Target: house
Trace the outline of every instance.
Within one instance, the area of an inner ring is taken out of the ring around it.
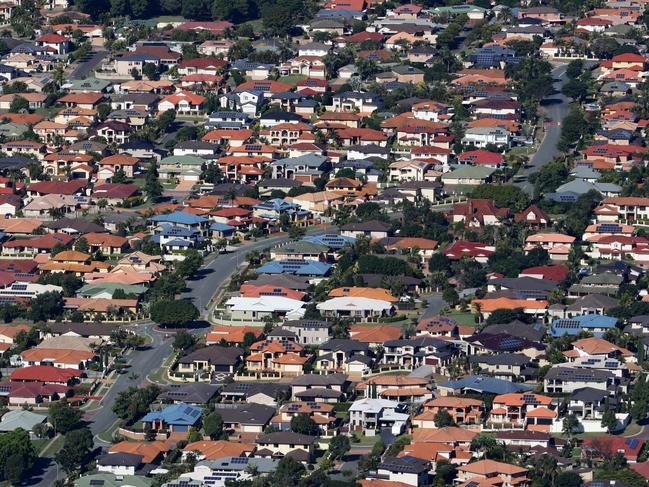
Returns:
[[[217,406],[215,410],[220,414],[223,420],[224,429],[230,432],[243,436],[258,435],[262,433],[271,420],[275,415],[275,408],[267,405],[251,403],[252,404],[245,404]]]
[[[441,176],[442,183],[446,186],[458,186],[462,185],[471,186],[475,186],[485,184],[491,182],[491,177],[496,170],[495,168],[479,166],[462,166],[445,173]]]
[[[259,449],[255,452],[255,456],[262,457],[283,457],[287,455],[295,460],[300,461],[310,462],[314,453],[314,445],[316,437],[301,434],[290,431],[281,431],[266,434],[259,437],[256,441]]]
[[[568,256],[572,246],[576,239],[575,237],[558,233],[538,233],[533,235],[528,236],[526,240],[526,244],[523,250],[527,253],[536,248],[541,248],[547,251],[553,261],[564,261],[568,259]]]
[[[373,239],[383,239],[392,236],[393,232],[392,226],[390,224],[380,221],[375,220],[359,223],[352,223],[341,226],[341,235],[348,237],[352,237],[357,238],[363,236],[367,236]]]
[[[528,469],[505,463],[499,462],[492,460],[479,460],[479,461],[458,467],[457,480],[462,483],[478,482],[482,484],[482,481],[491,484],[497,483],[504,487],[515,487],[513,486],[526,487],[531,485],[531,481],[527,478]]]
[[[440,396],[460,395],[467,393],[490,394],[503,394],[513,392],[528,391],[529,387],[523,384],[516,384],[508,381],[492,378],[487,376],[471,375],[457,380],[452,380],[439,384],[438,387]]]
[[[200,423],[202,411],[201,407],[189,405],[184,403],[179,403],[167,407],[159,411],[153,411],[148,413],[141,419],[145,429],[149,428],[157,432],[165,430],[171,434],[176,433],[188,433],[190,428],[195,426]]]
[[[596,337],[601,337],[608,330],[615,327],[617,322],[617,318],[604,315],[592,314],[574,316],[570,318],[560,318],[552,320],[550,332],[553,337],[557,337],[565,335],[576,335],[582,332],[588,332],[592,334]]]
[[[404,430],[408,421],[407,406],[391,400],[370,398],[366,398],[355,401],[349,408],[349,427],[353,430],[357,430],[362,431],[365,436],[373,436],[386,427],[394,435],[400,435]]]
[[[468,228],[482,228],[489,225],[498,226],[502,225],[502,220],[510,214],[508,208],[497,208],[493,200],[479,199],[470,199],[463,203],[459,203],[454,205],[451,212],[452,223],[463,223]]]
[[[258,297],[233,297],[227,300],[225,304],[225,312],[222,316],[221,321],[235,324],[242,323],[246,323],[261,326],[265,323],[264,319],[282,320],[299,319],[303,317],[305,312],[304,301],[281,296],[268,296],[262,295]],[[313,262],[311,261],[301,261],[304,262]]]
[[[614,382],[615,376],[610,371],[585,368],[575,368],[563,366],[553,366],[548,372],[544,379],[544,389],[547,393],[564,394],[570,394],[576,390],[588,387],[600,390],[607,390]]]
[[[157,108],[160,113],[162,113],[168,110],[175,110],[178,114],[185,115],[197,115],[201,113],[202,106],[206,99],[204,96],[188,92],[189,91],[178,91],[178,92],[163,98],[159,101]]]
[[[319,374],[304,374],[293,379],[291,383],[291,399],[296,400],[315,402],[338,402],[345,397],[345,391],[349,383],[347,374],[338,372],[323,375]]]
[[[483,148],[489,145],[494,145],[500,147],[510,147],[512,138],[512,134],[506,129],[498,127],[474,127],[466,130],[463,138],[463,142],[468,145],[473,145],[480,148]]]
[[[63,55],[69,52],[70,47],[71,43],[69,38],[58,34],[52,33],[49,33],[42,35],[35,40],[36,45],[51,50],[54,54],[59,55]]]
[[[409,403],[423,403],[432,398],[433,394],[428,388],[428,380],[416,377],[406,376],[390,376],[385,375],[371,378],[358,384],[356,388],[359,393],[365,397],[372,398],[380,398]]]
[[[531,205],[523,211],[515,214],[514,219],[515,222],[522,222],[532,229],[539,230],[547,228],[551,223],[550,218],[545,211],[542,210],[535,205]]]
[[[96,463],[98,472],[107,472],[122,477],[135,475],[136,471],[140,469],[142,465],[142,455],[129,453],[106,453],[98,457]]]
[[[225,457],[250,457],[256,448],[256,445],[248,443],[237,443],[225,440],[202,440],[189,443],[183,448],[183,457],[185,458],[192,452],[199,461],[204,460],[211,461],[221,459]]]
[[[223,347],[216,345],[210,345],[196,350],[187,355],[180,357],[177,362],[177,367],[173,372],[174,376],[188,380],[201,381],[209,378],[215,373],[233,373],[243,354],[243,350],[237,347]]]
[[[448,396],[444,397],[438,397],[426,402],[423,406],[424,413],[414,417],[412,422],[418,423],[418,427],[428,427],[430,426],[422,423],[425,419],[420,416],[426,415],[426,419],[429,421],[435,417],[439,411],[444,410],[448,413],[456,424],[480,424],[485,411],[485,406],[483,401],[476,399]]]
[[[321,344],[318,350],[318,355],[315,359],[315,368],[319,371],[329,373],[342,371],[354,376],[359,377],[368,371],[372,360],[369,356],[369,345],[350,339],[332,339],[322,344]]]
[[[384,354],[382,362],[389,365],[398,365],[402,368],[414,368],[424,365],[432,366],[432,369],[437,373],[442,373],[452,354],[452,346],[445,341],[428,336],[419,336],[408,339],[403,339],[389,340],[384,343]]]
[[[378,94],[367,92],[344,92],[333,95],[332,100],[332,111],[337,112],[357,112],[363,114],[369,114],[382,107],[383,103]]]
[[[395,307],[391,302],[376,299],[357,297],[336,297],[316,305],[317,309],[321,312],[324,317],[341,318],[348,318],[353,320],[366,322],[371,321],[377,321],[383,317],[392,316],[395,312]]]
[[[388,479],[390,484],[397,482],[396,485],[403,484],[418,487],[416,486],[427,484],[429,477],[429,470],[432,468],[429,462],[410,456],[405,456],[396,458],[387,457],[377,466],[376,477],[382,479]]]

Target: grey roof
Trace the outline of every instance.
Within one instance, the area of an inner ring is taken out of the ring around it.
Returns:
[[[274,285],[280,287],[284,287],[295,290],[303,291],[309,289],[309,284],[307,278],[297,276],[289,274],[277,274],[273,275],[267,274],[262,274],[257,279],[246,282],[250,284],[261,285]]]
[[[4,414],[0,423],[0,431],[4,432],[13,431],[19,428],[21,428],[27,431],[31,431],[36,424],[41,424],[47,420],[47,416],[39,414],[26,410],[19,409],[10,411]]]
[[[410,474],[420,474],[427,471],[431,468],[430,463],[424,460],[410,456],[405,456],[403,457],[390,457],[384,458],[382,462],[378,466],[378,470],[387,470],[391,472]]]
[[[482,330],[483,333],[490,334],[500,334],[504,333],[531,341],[536,342],[540,342],[545,334],[545,329],[541,324],[537,323],[530,325],[520,321],[516,320],[509,323],[489,325]]]
[[[497,285],[509,289],[523,291],[527,290],[540,291],[551,291],[557,288],[558,283],[553,281],[548,281],[525,276],[524,277],[508,278],[496,278],[488,281],[488,285]]]
[[[273,161],[273,165],[277,165],[291,167],[304,166],[315,169],[319,169],[327,160],[327,157],[319,154],[309,153],[294,157],[290,157]]]
[[[218,404],[215,411],[219,413],[226,424],[237,424],[258,425],[265,426],[272,418],[275,414],[275,408],[259,404],[246,404],[233,406],[224,404],[222,405]]]
[[[576,299],[575,302],[567,306],[566,309],[570,311],[578,311],[584,308],[601,308],[605,310],[619,306],[620,303],[618,299],[606,295],[598,294],[589,294],[587,295]]]
[[[259,444],[279,444],[302,445],[310,445],[314,443],[316,439],[316,436],[305,435],[289,431],[280,431],[278,432],[274,432],[260,436],[256,441]]]
[[[574,390],[568,399],[571,400],[587,402],[600,402],[604,400],[608,397],[608,391],[593,388],[589,387]]]
[[[365,343],[360,342],[356,340],[348,339],[331,339],[326,342],[319,345],[319,349],[323,351],[342,351],[346,353],[352,353],[358,351],[369,351],[369,345]]]
[[[254,382],[234,382],[224,386],[220,394],[235,395],[240,395],[244,398],[248,398],[257,394],[264,394],[274,399],[278,392],[288,392],[291,387],[287,384],[274,383]]]
[[[81,218],[62,218],[45,224],[46,227],[55,230],[67,228],[72,228],[81,233],[89,233],[96,232],[100,233],[108,231],[103,226]]]
[[[603,272],[605,273],[594,274],[586,276],[580,281],[580,285],[609,285],[618,286],[624,281],[623,277],[610,272]]]
[[[82,323],[60,322],[55,322],[47,325],[48,327],[53,334],[64,334],[72,332],[73,333],[83,337],[98,336],[109,336],[112,332],[117,330],[119,326],[114,324],[102,323]]]
[[[172,384],[166,387],[164,391],[160,394],[159,399],[164,400],[169,400],[194,404],[207,404],[218,392],[219,387],[215,385],[202,383],[189,383],[187,384]]]
[[[504,353],[506,354],[473,355],[468,358],[471,363],[493,365],[503,365],[522,366],[530,363],[530,358],[522,354],[518,354]]]
[[[291,384],[294,386],[322,386],[335,385],[342,386],[347,380],[347,375],[343,373],[336,373],[327,375],[313,374],[304,374],[294,378]]]
[[[97,459],[97,464],[104,466],[130,466],[137,467],[142,464],[143,455],[121,452],[116,452],[114,453],[108,453],[101,455]]]
[[[593,183],[579,179],[575,179],[558,187],[556,190],[557,193],[563,193],[568,192],[582,195],[592,190],[607,193],[618,193],[623,189],[618,185],[611,183],[599,183],[597,182]]]
[[[575,381],[582,382],[605,382],[614,377],[612,373],[608,371],[594,369],[562,367],[552,367],[547,373],[544,379],[548,380]]]
[[[392,226],[389,224],[381,221],[375,220],[357,223],[350,223],[342,226],[340,230],[347,231],[357,231],[380,232],[388,232],[392,230]]]
[[[265,179],[258,183],[258,188],[285,188],[289,189],[302,186],[302,182],[291,179],[283,178],[276,178],[272,179]]]
[[[235,365],[243,355],[244,351],[240,348],[236,347],[224,347],[217,345],[213,345],[201,348],[179,359],[179,362],[185,364],[194,362],[196,360],[207,360],[212,365]]]

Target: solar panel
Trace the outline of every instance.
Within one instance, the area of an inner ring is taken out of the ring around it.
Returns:
[[[90,485],[94,485],[99,486],[104,485],[104,480],[102,479],[91,479],[89,483]]]

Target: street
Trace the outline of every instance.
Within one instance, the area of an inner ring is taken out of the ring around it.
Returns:
[[[137,332],[150,336],[153,341],[148,348],[128,354],[130,367],[127,374],[117,375],[115,382],[102,399],[102,407],[95,411],[87,412],[84,417],[95,438],[95,447],[107,447],[107,443],[96,436],[110,429],[118,419],[110,407],[119,393],[133,386],[147,386],[146,377],[161,367],[164,361],[172,352],[172,338],[165,339],[164,334],[155,330],[155,323],[141,325],[136,325]],[[280,244],[289,240],[287,234],[262,240],[242,246],[237,251],[227,254],[221,254],[201,268],[194,278],[187,280],[187,287],[178,298],[192,300],[202,314],[206,315],[207,307],[216,290],[235,272],[240,264],[246,261],[245,256],[249,252]],[[57,477],[56,463],[48,458],[39,458],[30,478],[25,485],[41,487],[51,487]],[[311,234],[324,233],[327,229],[315,228],[307,232]],[[59,478],[64,476],[61,470]]]
[[[93,48],[92,55],[83,62],[78,65],[72,72],[69,77],[72,80],[83,79],[87,77],[91,71],[95,69],[98,64],[105,58],[108,53],[109,52],[103,49],[97,49]]]
[[[530,159],[530,163],[520,174],[525,175],[526,179],[515,184],[529,194],[533,194],[534,186],[527,178],[533,173],[537,172],[541,167],[549,162],[560,153],[557,147],[561,133],[561,122],[569,112],[570,106],[570,100],[561,93],[561,89],[567,80],[566,71],[567,65],[563,64],[554,68],[552,72],[553,77],[559,80],[554,82],[554,86],[556,93],[550,95],[543,100],[541,104],[545,112],[548,123],[545,124],[545,135],[534,156]]]

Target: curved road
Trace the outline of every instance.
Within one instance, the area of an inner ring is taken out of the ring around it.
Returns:
[[[132,352],[128,355],[130,367],[128,373],[116,376],[115,382],[102,399],[100,409],[86,413],[84,417],[95,437],[95,446],[100,447],[108,445],[96,436],[110,429],[118,419],[111,409],[112,404],[119,393],[133,386],[147,386],[146,376],[159,369],[172,351],[172,339],[164,339],[164,334],[155,330],[153,323],[134,325],[138,332],[148,335],[153,339],[152,345],[143,351]],[[288,241],[289,237],[284,234],[244,245],[232,253],[219,255],[201,268],[193,279],[187,281],[187,287],[179,298],[192,300],[203,315],[216,290],[237,270],[239,264],[246,261],[245,256],[248,252],[259,250]],[[57,470],[55,462],[49,458],[39,458],[31,476],[24,484],[28,486],[51,487],[57,478]],[[311,234],[325,233],[327,228],[314,228],[307,233]],[[65,474],[61,470],[59,479]]]
[[[528,177],[561,153],[557,147],[561,133],[561,123],[568,113],[570,109],[570,100],[561,93],[561,89],[567,80],[566,72],[567,64],[561,64],[553,69],[552,73],[553,77],[556,80],[553,84],[555,93],[548,96],[541,103],[548,121],[545,125],[545,135],[535,154],[530,160],[529,165],[520,173]],[[515,184],[529,194],[532,194],[535,186],[526,179]]]

